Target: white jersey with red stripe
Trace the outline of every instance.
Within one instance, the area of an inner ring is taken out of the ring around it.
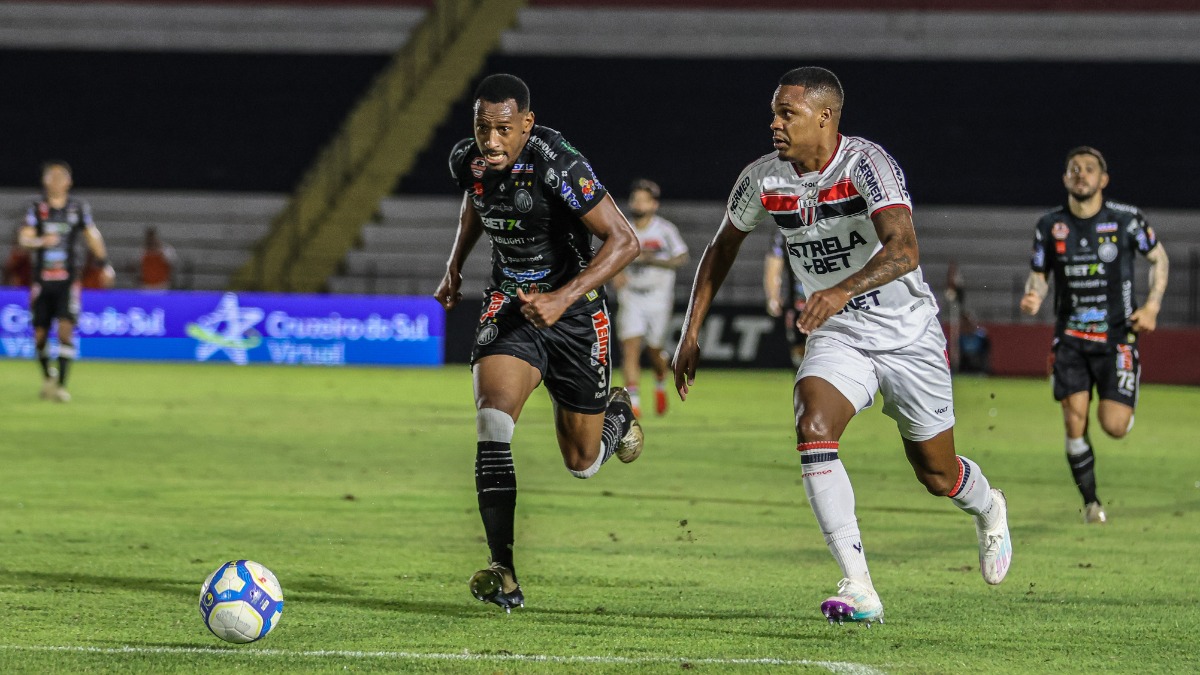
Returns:
[[[788,256],[792,269],[807,293],[832,287],[858,271],[882,248],[870,216],[887,208],[912,208],[902,169],[879,145],[858,137],[838,135],[838,146],[829,161],[818,171],[800,174],[794,165],[771,152],[748,166],[740,175],[728,202],[727,216],[736,228],[748,233],[770,215],[786,239]],[[830,318],[815,332],[864,350],[886,350],[904,347],[917,339],[937,313],[937,303],[919,267],[906,275],[852,298],[842,310]]]

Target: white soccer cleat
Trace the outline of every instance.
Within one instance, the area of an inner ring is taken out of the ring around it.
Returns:
[[[56,376],[51,376],[44,379],[39,395],[41,399],[48,400],[54,400],[58,387]]]
[[[1007,519],[1006,498],[1002,490],[991,488],[994,509],[998,509],[992,527],[984,529],[981,516],[975,518],[979,547],[980,571],[987,584],[996,585],[1003,581],[1009,569],[1012,557],[1012,544]]]
[[[640,456],[644,443],[644,434],[636,414],[630,422],[630,427],[626,434],[619,442],[615,454],[622,463],[631,463]],[[608,400],[609,404],[615,401],[623,402],[633,408],[628,391],[622,387],[612,387]]]
[[[55,390],[52,396],[52,400],[58,402],[65,403],[71,401],[71,395],[63,386],[56,386]]]
[[[1083,510],[1083,517],[1085,524],[1105,524],[1107,521],[1107,517],[1103,508],[1099,502],[1091,502],[1086,504]]]
[[[821,605],[821,611],[830,624],[851,621],[863,622],[867,628],[873,622],[884,623],[884,608],[878,595],[870,584],[844,577],[839,583],[837,595],[828,598]]]

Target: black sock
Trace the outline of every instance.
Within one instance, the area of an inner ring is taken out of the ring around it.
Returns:
[[[47,379],[51,377],[50,372],[49,357],[44,355],[39,355],[39,360],[43,374],[43,377]]]
[[[1094,471],[1095,462],[1093,450],[1089,443],[1086,452],[1076,455],[1067,454],[1067,459],[1077,486],[1085,503],[1099,502],[1096,492],[1096,483]]]
[[[59,371],[58,376],[59,386],[65,386],[68,372],[68,367],[72,359],[61,357],[58,358]]]
[[[496,562],[515,570],[513,562],[514,517],[517,489],[510,443],[483,441],[477,443],[477,453],[475,473],[479,510],[484,526],[492,562]]]
[[[616,451],[621,439],[629,432],[634,416],[630,406],[622,402],[613,401],[606,410],[602,429],[603,455],[602,463],[607,461]]]

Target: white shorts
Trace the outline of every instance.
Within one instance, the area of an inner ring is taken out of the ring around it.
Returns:
[[[658,350],[663,347],[669,320],[673,305],[673,288],[668,288],[664,291],[640,292],[623,290],[618,293],[619,307],[617,318],[617,333],[621,341],[640,337],[644,338],[645,345]]]
[[[954,426],[952,382],[946,351],[946,341],[938,323],[933,320],[915,342],[901,349],[889,351],[868,351],[849,346],[833,337],[818,335],[809,337],[804,358],[797,375],[797,380],[806,377],[818,377],[832,384],[860,412],[872,405],[876,390],[883,394],[884,400],[883,412],[896,421],[901,436],[908,440],[925,441]]]

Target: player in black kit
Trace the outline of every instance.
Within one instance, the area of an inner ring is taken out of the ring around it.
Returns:
[[[1067,205],[1042,216],[1036,227],[1031,272],[1019,307],[1027,314],[1036,314],[1048,292],[1048,275],[1054,274],[1056,325],[1053,347],[1053,395],[1062,405],[1066,434],[1067,459],[1085,504],[1083,515],[1085,523],[1104,523],[1108,518],[1096,493],[1093,450],[1087,432],[1091,391],[1094,385],[1100,398],[1096,414],[1103,432],[1116,439],[1124,437],[1132,427],[1137,398],[1140,370],[1137,346],[1138,333],[1154,331],[1168,277],[1168,256],[1139,208],[1102,198],[1109,179],[1105,160],[1099,151],[1085,146],[1069,151],[1063,181],[1068,193]],[[1144,255],[1150,264],[1150,288],[1145,304],[1136,306],[1133,277],[1135,253]]]
[[[55,160],[43,164],[42,179],[44,192],[30,203],[19,236],[20,244],[32,251],[33,269],[30,301],[36,348],[43,376],[42,398],[63,402],[71,400],[66,385],[69,365],[77,354],[74,339],[74,329],[80,308],[80,291],[77,246],[80,235],[103,271],[104,282],[110,286],[115,275],[107,260],[105,244],[92,218],[90,205],[69,195],[72,184],[71,169],[66,162]],[[50,365],[48,347],[49,328],[56,319],[58,324],[59,347],[57,377]]]
[[[515,423],[532,391],[543,381],[554,405],[557,440],[567,469],[578,478],[590,478],[612,455],[631,463],[641,452],[643,437],[624,388],[610,388],[610,320],[603,286],[640,253],[636,235],[583,156],[556,131],[535,124],[526,83],[511,75],[499,74],[484,78],[474,95],[474,136],[456,144],[450,155],[450,172],[464,194],[455,241],[435,298],[449,310],[461,300],[461,268],[483,232],[490,236],[492,271],[471,357],[477,413],[476,481],[478,502],[490,552],[489,566],[470,578],[471,593],[508,610],[525,602],[513,561],[513,531],[516,485],[511,446]],[[593,234],[603,242],[596,252],[590,244]]]

